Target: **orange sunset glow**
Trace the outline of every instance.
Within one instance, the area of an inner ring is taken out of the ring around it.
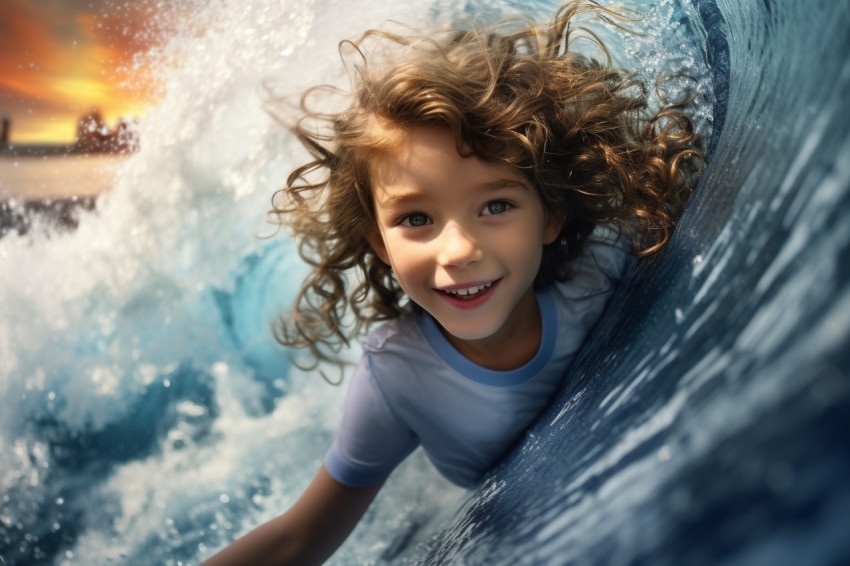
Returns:
[[[4,0],[0,6],[0,118],[11,119],[10,139],[11,143],[66,143],[74,141],[79,117],[97,107],[110,127],[119,117],[140,117],[156,99],[157,88],[154,73],[136,62],[137,56],[156,44],[161,36],[156,25],[156,4],[152,1],[126,0]]]

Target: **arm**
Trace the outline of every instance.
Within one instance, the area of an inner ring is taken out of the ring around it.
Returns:
[[[250,532],[206,561],[202,566],[253,565],[297,565],[320,564],[332,554],[351,532],[382,486],[383,481],[369,487],[357,488],[347,487],[334,480],[322,466],[306,490],[290,510]]]

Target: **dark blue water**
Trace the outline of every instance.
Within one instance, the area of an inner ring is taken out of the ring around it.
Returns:
[[[713,69],[717,107],[707,169],[665,256],[655,265],[638,267],[584,350],[557,402],[422,559],[427,564],[838,564],[850,562],[850,186],[850,5],[846,2],[699,2],[699,20],[690,23],[706,36],[706,56]]]
[[[708,166],[672,242],[657,261],[637,265],[577,360],[559,397],[508,458],[473,494],[449,486],[418,452],[396,472],[332,564],[838,564],[850,561],[850,379],[850,112],[850,2],[758,1],[661,1],[636,3],[646,14],[638,36],[604,35],[616,58],[648,80],[671,68],[693,77],[697,96],[692,111],[708,151]],[[187,2],[188,19],[167,49],[149,56],[160,68],[169,93],[142,125],[142,150],[129,162],[116,187],[69,233],[7,235],[0,243],[0,554],[9,565],[190,564],[289,506],[309,481],[334,434],[342,391],[293,368],[271,338],[270,324],[290,299],[305,270],[285,236],[261,240],[269,197],[299,157],[293,143],[264,111],[259,85],[271,77],[285,94],[337,76],[335,41],[390,18],[421,23],[470,13],[521,11],[523,2],[425,2],[412,7],[362,6],[336,0],[291,0],[284,9],[259,1]],[[532,12],[548,13],[555,3],[534,2]]]

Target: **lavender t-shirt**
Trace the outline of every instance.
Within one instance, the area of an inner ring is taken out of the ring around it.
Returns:
[[[323,463],[332,477],[351,488],[371,485],[386,478],[398,464],[420,445],[440,472],[453,483],[466,487],[474,484],[502,458],[558,390],[566,370],[591,327],[595,324],[624,269],[629,247],[610,230],[598,227],[586,244],[583,254],[572,262],[573,276],[566,282],[554,284],[536,294],[542,320],[542,340],[534,359],[512,371],[494,371],[475,364],[458,352],[443,335],[434,319],[425,312],[413,319],[395,319],[379,327],[362,340],[364,354],[349,384],[340,430]]]

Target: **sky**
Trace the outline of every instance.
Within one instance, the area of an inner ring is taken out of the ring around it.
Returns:
[[[156,0],[0,0],[0,117],[11,119],[10,139],[11,143],[65,143],[75,140],[78,118],[95,108],[99,109],[109,126],[114,126],[119,117],[141,117],[156,98],[156,81],[148,68],[133,65],[137,56],[155,45],[161,35],[158,31]]]

